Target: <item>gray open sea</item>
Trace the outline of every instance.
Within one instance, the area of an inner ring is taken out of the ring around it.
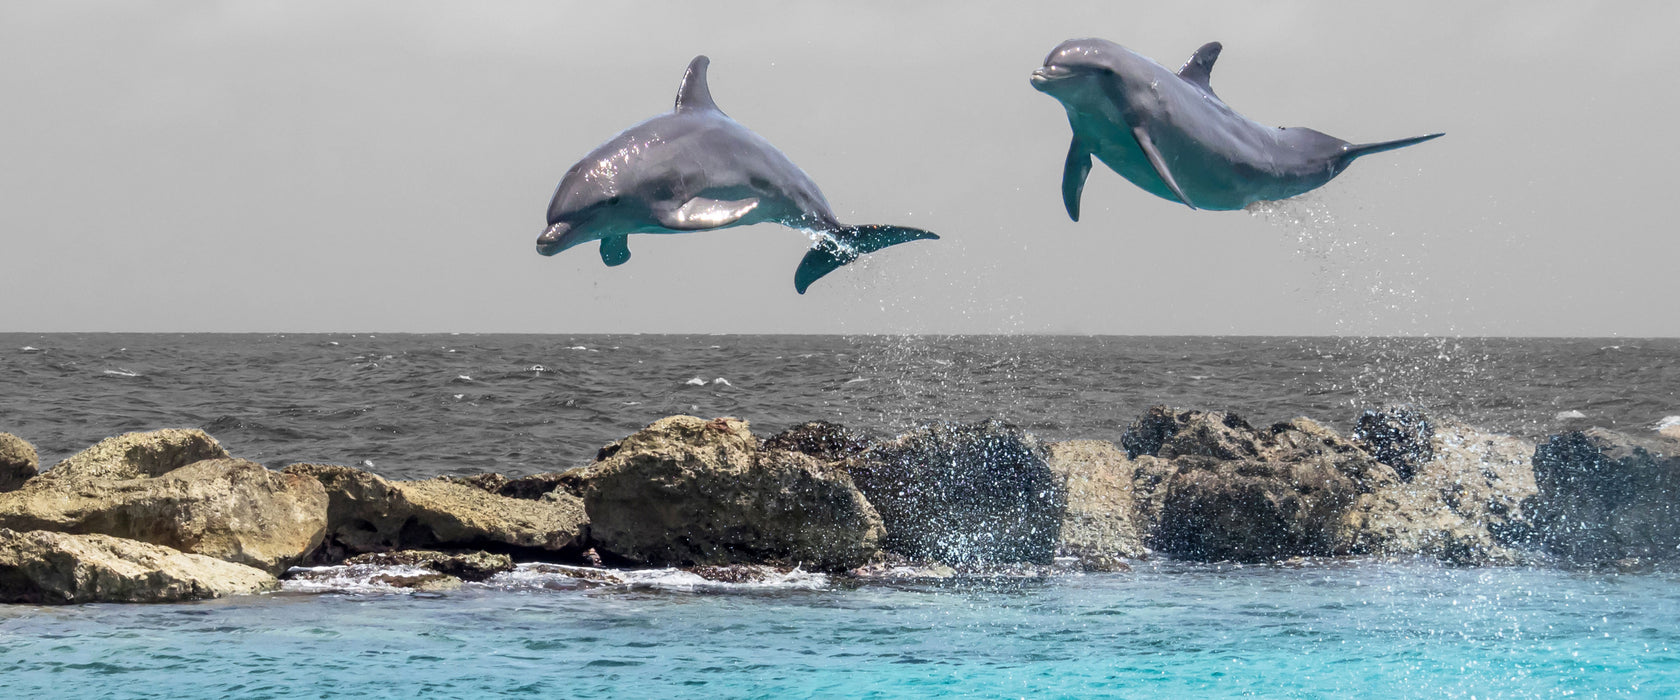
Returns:
[[[1454,569],[1427,562],[1348,561],[1248,567],[1152,560],[1123,573],[860,586],[816,576],[782,587],[656,583],[585,590],[510,578],[443,595],[380,592],[288,593],[177,605],[0,606],[0,697],[1226,697],[1680,697],[1680,578],[1666,573],[1622,574],[1512,568]],[[872,336],[0,334],[0,429],[34,442],[48,465],[112,434],[166,427],[202,427],[235,454],[277,467],[296,461],[350,463],[396,479],[496,471],[514,476],[587,463],[600,446],[674,413],[747,418],[761,435],[820,418],[884,436],[924,421],[1000,418],[1048,438],[1116,438],[1150,404],[1236,411],[1256,424],[1305,415],[1346,430],[1362,408],[1405,402],[1499,432],[1533,437],[1593,424],[1639,433],[1680,415],[1680,340],[1177,337]]]

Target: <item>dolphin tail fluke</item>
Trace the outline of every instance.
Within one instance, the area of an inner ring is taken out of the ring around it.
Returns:
[[[819,235],[816,242],[803,258],[796,271],[795,288],[802,295],[812,283],[834,270],[855,260],[862,255],[894,245],[917,240],[937,240],[939,235],[915,228],[885,225],[859,225],[855,226],[841,226]]]
[[[1445,132],[1389,141],[1365,144],[1355,144],[1345,147],[1343,154],[1343,163],[1350,162],[1358,157],[1392,150],[1422,143],[1443,136]]]

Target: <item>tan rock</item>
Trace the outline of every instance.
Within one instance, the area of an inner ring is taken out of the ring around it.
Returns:
[[[157,603],[255,593],[275,589],[280,585],[272,575],[254,568],[151,544],[97,534],[78,535],[41,531],[19,532],[0,528],[0,603],[63,604],[102,602]]]
[[[38,456],[34,446],[20,438],[8,433],[0,433],[0,492],[15,490],[38,473]]]
[[[197,429],[163,429],[155,431],[128,433],[106,439],[85,450],[62,461],[44,474],[44,478],[59,480],[72,479],[134,479],[158,476],[197,461],[213,459],[225,459],[230,456],[213,437]]]
[[[326,533],[321,547],[310,555],[308,564],[333,564],[358,553],[381,552],[404,548],[403,529],[408,522],[413,509],[392,483],[374,474],[347,466],[300,463],[284,467],[284,473],[307,476],[316,480],[323,486],[328,498]]]
[[[507,546],[552,551],[577,547],[587,519],[582,499],[561,492],[536,500],[509,498],[486,492],[479,488],[440,479],[392,482],[394,489],[408,504],[400,542],[404,548]]]
[[[326,529],[327,494],[317,481],[306,476],[273,472],[256,463],[235,459],[200,460],[157,477],[113,480],[85,478],[34,479],[18,491],[0,494],[0,526],[20,530],[47,530],[80,534],[104,534],[152,543],[252,566],[278,575],[318,545]]]
[[[1149,554],[1132,519],[1136,508],[1134,497],[1134,465],[1112,442],[1101,440],[1076,440],[1050,444],[1049,468],[1063,480],[1066,497],[1066,510],[1062,518],[1058,555],[1078,557],[1082,561],[1103,569],[1112,568],[1112,560],[1119,558],[1142,558]]]
[[[838,571],[865,563],[876,552],[885,533],[878,515],[840,466],[787,450],[761,450],[746,422],[727,418],[709,421],[689,416],[672,416],[618,442],[605,459],[579,472],[593,539],[603,551],[642,563],[679,565],[783,564]]]

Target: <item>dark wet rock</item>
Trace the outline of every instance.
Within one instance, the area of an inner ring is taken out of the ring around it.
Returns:
[[[1050,444],[1049,468],[1061,479],[1066,498],[1066,506],[1061,524],[1057,555],[1076,558],[1093,570],[1119,570],[1121,560],[1142,558],[1149,554],[1132,519],[1137,509],[1133,497],[1135,469],[1130,459],[1111,442],[1100,440],[1076,440]]]
[[[1180,412],[1165,406],[1153,406],[1142,416],[1123,432],[1120,444],[1130,458],[1142,456],[1156,456],[1164,443],[1178,432]]]
[[[1522,503],[1537,494],[1530,460],[1534,444],[1511,436],[1491,434],[1451,420],[1433,420],[1427,460],[1415,465],[1411,480],[1390,484],[1362,496],[1344,521],[1344,549],[1349,553],[1388,556],[1426,555],[1457,565],[1517,564],[1526,559],[1517,547],[1528,539],[1531,528]]]
[[[38,474],[38,457],[35,447],[23,439],[8,433],[0,433],[0,492],[12,491],[20,487],[27,481]]]
[[[161,603],[255,593],[279,587],[275,577],[255,568],[161,546],[99,534],[70,534],[46,531],[21,532],[0,528],[0,603],[46,604],[73,604],[99,602]]]
[[[973,424],[940,424],[920,427],[890,441],[876,444],[862,456],[844,462],[870,502],[880,512],[887,529],[885,549],[913,559],[958,563],[1051,562],[1060,539],[1060,530],[1066,505],[1061,479],[1049,466],[1050,452],[1036,437],[996,420]]]
[[[1178,469],[1171,461],[1148,455],[1141,455],[1130,459],[1133,510],[1131,519],[1134,527],[1144,538],[1145,544],[1149,541],[1151,533],[1158,531],[1170,481]]]
[[[685,570],[708,581],[723,583],[762,583],[783,578],[793,570],[793,568],[758,565],[727,565],[725,566],[699,566],[686,568]]]
[[[439,478],[448,481],[474,487],[489,493],[509,498],[529,500],[538,500],[559,488],[575,496],[581,496],[581,481],[568,473],[554,473],[543,473],[517,478],[511,478],[495,473],[483,473],[464,477],[444,476]]]
[[[1593,565],[1627,559],[1669,560],[1680,557],[1680,456],[1668,442],[1634,437],[1599,428],[1553,435],[1537,447],[1532,460],[1538,494],[1523,506],[1534,524],[1536,540],[1548,551],[1572,564]]]
[[[880,518],[843,469],[803,454],[782,450],[762,450],[745,422],[727,418],[709,421],[689,416],[671,416],[620,441],[612,455],[576,474],[585,483],[583,500],[589,517],[591,539],[602,552],[633,562],[660,565],[717,565],[776,563],[822,570],[842,570],[865,562],[878,551],[883,532]]]
[[[407,575],[391,573],[375,575],[368,580],[373,583],[386,585],[398,588],[410,589],[420,592],[438,592],[458,590],[463,586],[463,580],[455,576],[439,573],[434,573]]]
[[[862,455],[870,446],[870,441],[862,434],[840,425],[823,421],[813,421],[797,425],[764,440],[762,448],[772,450],[784,450],[806,454],[824,461],[837,461]]]
[[[402,551],[374,553],[358,555],[345,561],[344,565],[405,566],[419,567],[466,581],[483,581],[498,573],[515,569],[513,559],[505,554],[482,552],[444,552],[429,550],[406,550]]]
[[[328,497],[318,482],[303,476],[273,472],[256,463],[237,459],[200,460],[151,478],[102,479],[87,477],[30,480],[21,490],[0,494],[0,526],[20,530],[45,530],[81,534],[104,534],[151,543],[251,566],[276,574],[295,564],[320,543],[326,529]]]
[[[337,465],[295,464],[286,471],[311,476],[322,483],[330,497],[328,546],[311,558],[314,563],[333,563],[354,554],[407,549],[489,549],[531,556],[567,554],[581,546],[586,522],[581,500],[561,492],[536,500],[507,498],[452,478],[391,482],[364,471]]]
[[[60,462],[41,476],[45,479],[58,480],[88,479],[93,480],[137,479],[158,476],[201,460],[226,459],[230,456],[213,437],[197,429],[163,429],[149,432],[134,432],[108,438],[83,451]]]
[[[390,482],[369,472],[341,465],[299,463],[285,467],[285,473],[307,476],[321,482],[328,497],[327,526],[323,544],[310,555],[307,564],[332,564],[359,553],[388,551],[401,548],[405,544],[403,536],[412,508]]]
[[[1410,480],[1416,471],[1434,458],[1434,427],[1428,416],[1418,409],[1407,407],[1397,407],[1380,410],[1366,410],[1358,417],[1352,437],[1356,443],[1370,452],[1376,460],[1393,467],[1402,480]]]

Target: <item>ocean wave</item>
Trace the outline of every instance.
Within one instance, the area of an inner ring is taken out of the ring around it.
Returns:
[[[1556,413],[1553,418],[1556,421],[1578,420],[1587,418],[1586,414],[1578,410],[1569,410]]]
[[[708,383],[706,380],[700,377],[693,377],[684,382],[685,385],[694,386],[704,386]]]
[[[661,591],[687,593],[723,593],[783,590],[821,590],[830,586],[830,577],[821,573],[754,565],[714,567],[643,569],[613,569],[543,563],[524,563],[481,582],[464,582],[462,588],[506,591],[612,589],[631,591]],[[358,595],[412,594],[415,589],[395,584],[406,578],[436,577],[436,572],[420,566],[405,565],[357,564],[291,568],[282,582],[282,591],[290,593],[334,593]]]
[[[410,565],[377,565],[366,564],[311,567],[294,567],[288,571],[281,587],[282,592],[295,593],[335,593],[359,595],[404,595],[416,592],[413,588],[392,585],[391,581],[401,577],[415,577],[435,575],[433,571],[422,567]]]

